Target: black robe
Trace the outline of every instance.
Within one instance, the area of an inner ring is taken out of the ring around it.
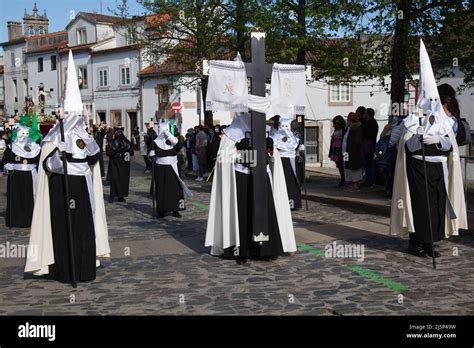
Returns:
[[[185,205],[183,189],[178,177],[173,169],[171,165],[162,165],[155,162],[154,164],[154,174],[155,194],[157,205],[157,210],[158,214],[163,215],[167,213],[185,210]],[[172,149],[164,150],[160,148],[153,142],[153,149],[155,152],[156,157],[178,156],[177,155],[183,145],[183,142],[178,142]]]
[[[431,242],[430,231],[428,220],[428,214],[426,190],[425,185],[423,161],[413,158],[412,155],[422,155],[422,149],[411,153],[406,145],[406,159],[407,177],[409,186],[414,223],[415,233],[410,233],[410,241],[423,244],[428,244]],[[428,185],[430,208],[434,242],[445,239],[445,214],[446,210],[447,196],[442,163],[426,162]],[[447,156],[452,149],[446,152],[440,150],[434,145],[425,145],[425,156]]]
[[[96,252],[95,233],[93,215],[87,184],[85,176],[68,175],[69,199],[74,201],[74,208],[70,209],[73,240],[76,280],[80,282],[91,281],[96,278]],[[64,283],[71,283],[70,257],[68,240],[64,185],[64,174],[50,173],[49,182],[50,204],[53,246],[55,263],[49,266],[49,271],[48,278]],[[88,157],[83,160],[73,159],[71,155],[67,154],[67,162],[86,162],[90,165],[95,164],[98,160],[99,154]],[[46,164],[47,157],[43,163],[44,169],[48,172]],[[54,150],[48,157],[52,156],[56,150]]]
[[[134,155],[134,151],[130,142],[126,139],[122,138],[117,139],[113,140],[106,146],[106,153],[109,158],[109,162],[107,176],[110,183],[110,197],[120,197],[118,198],[128,197],[129,192],[130,172],[130,157]]]
[[[17,171],[13,170],[8,176],[7,183],[7,205],[5,219],[7,227],[29,227],[31,226],[34,203],[34,198],[32,176],[31,171]],[[2,161],[3,166],[8,163],[34,164],[38,165],[41,153],[41,152],[33,158],[24,158],[15,154],[11,149],[11,144],[6,147]]]
[[[267,175],[266,185],[267,183],[268,229],[269,241],[261,243],[253,241],[253,221],[252,217],[253,213],[254,205],[259,203],[253,201],[253,195],[252,174],[246,174],[235,170],[236,179],[237,197],[239,228],[239,235],[240,245],[237,256],[233,247],[229,247],[224,250],[224,257],[235,257],[256,259],[267,258],[273,258],[284,254],[276,213],[272,192],[270,179]],[[245,149],[246,145],[238,142],[236,145],[238,149]]]
[[[290,204],[290,208],[295,209],[299,209],[302,207],[301,198],[301,186],[299,180],[297,176],[294,172],[291,165],[291,159],[289,158],[281,157],[285,180]],[[295,171],[297,168],[297,163],[295,158]]]

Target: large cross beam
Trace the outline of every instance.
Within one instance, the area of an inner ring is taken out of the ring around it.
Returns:
[[[270,193],[267,189],[268,174],[266,169],[267,163],[266,128],[266,115],[252,111],[251,119],[252,141],[252,149],[256,158],[256,164],[252,169],[253,205],[252,219],[253,225],[253,241],[263,241],[268,240],[268,196]],[[247,76],[251,78],[251,91],[253,95],[258,96],[265,97],[266,85],[266,79],[271,77],[272,69],[272,65],[265,62],[265,33],[255,32],[251,34],[251,63],[245,63]]]

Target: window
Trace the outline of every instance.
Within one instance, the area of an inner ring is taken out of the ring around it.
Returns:
[[[38,72],[43,72],[43,58],[41,57],[39,58],[38,59]]]
[[[126,45],[132,45],[136,43],[136,41],[135,34],[133,32],[129,31],[128,30],[125,34]]]
[[[26,98],[28,95],[28,81],[27,79],[23,79],[23,96]]]
[[[79,87],[82,88],[87,88],[88,83],[87,82],[87,67],[79,67],[78,70],[79,77],[78,75]]]
[[[329,88],[329,99],[330,103],[348,103],[351,101],[350,88],[349,84],[345,83],[340,83],[342,84],[334,85],[330,85]]]
[[[122,125],[122,116],[121,111],[111,111],[111,115],[112,125],[114,127],[121,127]]]
[[[128,67],[120,67],[120,79],[121,85],[129,85],[130,83],[130,68]]]
[[[108,70],[106,69],[100,69],[98,70],[99,80],[99,87],[108,87]]]
[[[15,62],[16,64],[15,59],[15,53],[13,52],[11,52],[11,67],[15,67],[16,66]]]
[[[162,104],[168,104],[169,102],[169,93],[170,87],[167,85],[160,85],[162,86],[158,86],[158,93],[159,103]]]
[[[38,34],[40,35],[44,35],[45,34],[45,30],[43,26],[40,26],[38,30]]]
[[[18,90],[17,81],[16,79],[12,79],[12,80],[14,87],[13,91],[14,95],[14,101],[17,102],[18,102]]]
[[[86,28],[81,28],[77,29],[77,43],[78,45],[85,44],[87,43],[87,39]]]
[[[51,71],[56,71],[57,67],[57,60],[56,62],[57,57],[56,56],[52,56],[50,57],[51,61]]]
[[[29,26],[28,29],[28,36],[33,36],[35,35],[35,31],[33,26]]]

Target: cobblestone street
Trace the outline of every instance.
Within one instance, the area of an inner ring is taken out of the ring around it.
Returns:
[[[383,216],[309,201],[309,211],[301,210],[294,213],[294,223],[299,251],[294,255],[282,257],[275,261],[250,261],[244,265],[238,265],[233,261],[210,256],[204,242],[211,183],[197,183],[192,180],[186,180],[195,196],[187,202],[187,208],[181,219],[167,217],[161,220],[152,220],[151,200],[149,196],[150,175],[143,174],[142,158],[136,158],[132,165],[132,176],[129,196],[126,203],[106,203],[112,257],[98,270],[96,281],[88,283],[79,283],[76,290],[66,284],[44,280],[24,279],[22,258],[0,258],[0,314],[21,315],[147,315],[205,315],[209,314],[234,315],[389,315],[404,314],[415,315],[451,315],[474,314],[474,236],[471,230],[440,244],[441,257],[438,261],[438,269],[433,271],[430,258],[419,259],[406,253],[407,241],[387,236],[389,219]],[[0,177],[0,244],[28,244],[29,229],[9,229],[5,228],[6,184],[5,177]],[[364,246],[364,260],[325,257],[325,247],[334,242],[341,244],[357,244]],[[104,191],[107,196],[109,188],[104,186]]]

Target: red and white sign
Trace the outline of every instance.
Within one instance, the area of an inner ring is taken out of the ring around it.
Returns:
[[[178,102],[175,102],[171,104],[171,108],[173,111],[178,112],[182,109],[182,105]]]

